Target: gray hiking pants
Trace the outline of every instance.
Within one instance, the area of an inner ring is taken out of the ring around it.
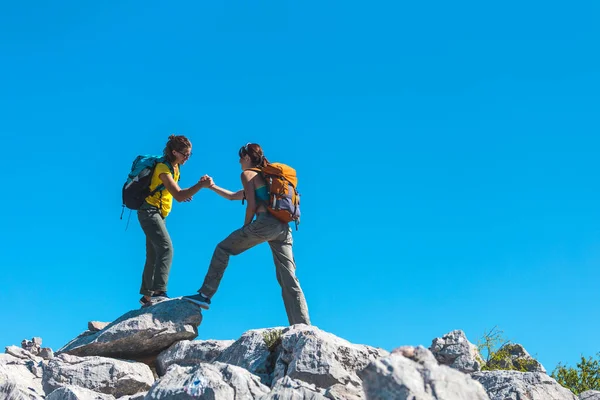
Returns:
[[[275,265],[277,278],[282,290],[282,295],[288,319],[290,325],[301,323],[310,325],[310,321],[306,301],[298,280],[295,274],[296,266],[292,251],[293,240],[291,230],[287,224],[281,222],[267,213],[260,213],[253,222],[231,233],[227,238],[217,245],[212,258],[203,284],[199,291],[204,295],[211,298],[217,290],[229,261],[230,256],[239,254],[263,242],[268,242],[271,248]]]
[[[167,286],[170,269],[172,264],[173,250],[172,243],[164,221],[157,208],[138,209],[138,219],[146,237],[146,259],[142,277],[142,282],[140,290],[140,294],[147,296],[151,296],[153,292],[167,291]]]

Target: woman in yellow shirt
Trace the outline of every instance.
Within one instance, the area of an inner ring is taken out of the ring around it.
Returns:
[[[192,156],[192,144],[184,135],[170,135],[163,152],[166,162],[156,164],[150,186],[151,192],[162,185],[163,189],[146,198],[144,203],[138,211],[138,219],[146,237],[146,259],[142,277],[140,293],[144,296],[139,300],[143,307],[152,305],[167,298],[167,284],[173,256],[173,246],[166,226],[165,221],[172,208],[173,198],[179,202],[188,201],[202,188],[212,186],[212,179],[205,175],[194,185],[185,189],[181,189],[178,184],[180,173],[180,167]]]

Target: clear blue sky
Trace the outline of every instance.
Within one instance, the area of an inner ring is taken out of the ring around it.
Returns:
[[[240,188],[237,149],[247,142],[260,142],[270,160],[286,162],[298,169],[304,221],[295,236],[295,257],[313,322],[322,329],[354,342],[392,349],[401,345],[430,345],[432,339],[454,329],[463,329],[473,343],[496,324],[551,370],[560,361],[574,365],[579,356],[599,352],[600,192],[597,183],[599,134],[600,84],[598,2],[433,2],[405,5],[400,2],[288,2],[278,1],[176,2],[152,1],[91,2],[2,2],[0,9],[0,128],[5,168],[2,200],[0,346],[19,344],[22,339],[40,335],[55,351],[86,328],[87,320],[111,321],[137,306],[145,239],[133,212],[128,231],[121,213],[121,188],[136,154],[160,153],[170,133],[186,134],[193,143],[193,157],[182,169],[182,187],[190,186],[203,174],[211,174],[219,186]],[[232,259],[211,310],[205,313],[198,339],[235,339],[248,329],[287,324],[268,245],[263,245]],[[202,190],[191,203],[176,204],[167,222],[176,248],[168,293],[177,296],[194,293],[201,284],[215,245],[244,221],[244,207]]]

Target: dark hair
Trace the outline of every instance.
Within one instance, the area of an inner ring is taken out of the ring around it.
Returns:
[[[239,149],[239,154],[240,158],[246,155],[250,157],[253,166],[261,167],[265,167],[269,162],[264,155],[263,151],[260,145],[255,143],[249,143]]]
[[[169,162],[173,163],[176,159],[172,152],[174,150],[179,152],[183,152],[191,147],[191,142],[185,136],[181,135],[170,135],[167,143],[163,151],[163,154]]]

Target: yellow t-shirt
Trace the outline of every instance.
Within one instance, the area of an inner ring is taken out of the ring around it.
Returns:
[[[158,191],[152,196],[148,196],[145,200],[147,203],[160,209],[161,214],[165,219],[170,212],[172,207],[172,196],[166,188],[162,190]],[[172,175],[168,166],[164,163],[158,163],[155,168],[151,181],[150,188],[151,191],[157,188],[162,182],[159,177],[160,174],[165,173]],[[174,167],[175,176],[173,178],[176,183],[178,181],[180,176],[178,167]]]

